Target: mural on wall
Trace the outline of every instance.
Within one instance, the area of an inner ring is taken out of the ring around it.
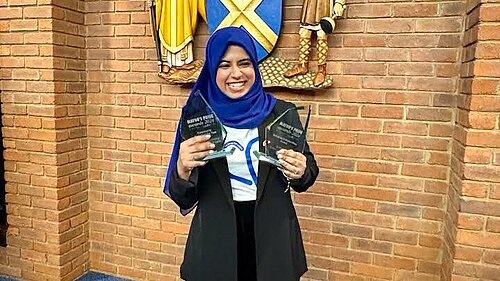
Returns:
[[[152,0],[150,6],[151,24],[153,29],[152,34],[155,41],[158,63],[160,67],[160,76],[165,78],[174,75],[172,78],[182,81],[197,72],[202,64],[202,61],[195,61],[193,55],[193,42],[199,14],[206,21],[205,4],[204,0]],[[182,76],[176,78],[180,73]]]
[[[312,42],[312,33],[316,34],[316,44],[318,59],[318,69],[313,79],[313,86],[318,87],[324,84],[327,78],[326,71],[326,62],[328,50],[327,36],[332,33],[335,27],[335,18],[342,16],[345,9],[345,0],[303,0],[299,32],[299,51],[298,62],[291,68],[284,72],[285,78],[292,78],[301,75],[306,75],[309,71],[308,66],[310,59],[310,54]]]
[[[236,26],[245,28],[252,36],[257,49],[260,69],[264,87],[279,87],[303,89],[325,88],[332,85],[332,77],[326,74],[326,60],[328,49],[326,37],[334,31],[336,18],[342,16],[345,9],[345,0],[304,0],[302,8],[300,28],[298,32],[300,38],[298,63],[293,63],[274,56],[269,56],[276,45],[280,32],[282,20],[282,0],[206,0],[152,0],[150,6],[152,33],[155,41],[159,68],[159,75],[169,83],[174,84],[194,83],[203,64],[201,60],[194,60],[192,46],[199,14],[207,23],[210,34],[220,28],[228,26]],[[311,72],[308,67],[311,59],[309,55],[312,43],[313,33],[317,36],[318,72]]]

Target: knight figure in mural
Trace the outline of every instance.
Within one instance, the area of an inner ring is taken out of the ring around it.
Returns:
[[[335,27],[335,19],[342,16],[346,7],[345,0],[303,0],[299,33],[299,51],[298,62],[291,68],[286,71],[283,75],[287,78],[291,78],[299,75],[303,75],[309,73],[308,65],[310,60],[309,55],[311,50],[312,40],[312,33],[315,33],[317,38],[318,69],[312,84],[316,87],[320,86],[325,81],[326,75],[326,62],[328,50],[327,36],[332,33]]]
[[[180,70],[189,70],[193,68],[192,64],[194,60],[193,53],[193,41],[199,15],[206,21],[205,0],[151,0],[150,12],[153,31],[153,37],[155,41],[157,53],[158,63],[160,67],[160,75],[167,75],[175,69]]]

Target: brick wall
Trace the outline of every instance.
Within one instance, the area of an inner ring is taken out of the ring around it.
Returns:
[[[91,267],[97,270],[139,279],[162,280],[172,280],[177,275],[188,225],[188,219],[180,217],[176,208],[162,193],[162,180],[168,160],[180,106],[189,90],[164,84],[157,74],[156,56],[151,34],[147,1],[86,1],[87,57],[88,87],[89,190],[90,212],[90,253]]]
[[[456,232],[455,254],[451,273],[453,280],[497,280],[500,275],[500,201],[500,166],[498,149],[500,145],[499,123],[500,115],[500,86],[499,82],[500,72],[500,54],[498,50],[500,46],[500,37],[497,24],[500,19],[500,4],[475,1],[470,1],[467,8],[466,29],[463,43],[464,47],[461,73],[462,81],[459,94],[458,112],[459,116],[457,125],[454,151],[456,155],[454,165],[456,173],[453,183],[453,215],[457,223],[452,232]]]
[[[499,101],[498,4],[461,1],[426,2],[400,1],[348,1],[347,19],[338,20],[336,34],[329,36],[328,72],[335,77],[334,88],[312,92],[271,89],[277,97],[313,107],[310,140],[321,170],[318,181],[308,193],[293,195],[302,228],[310,269],[302,280],[484,280],[498,276],[499,239]],[[0,0],[0,51],[3,124],[9,222],[8,248],[0,248],[0,273],[32,280],[69,280],[89,269],[137,279],[160,280],[177,280],[191,216],[180,217],[177,207],[162,194],[162,183],[180,110],[191,88],[165,84],[157,75],[156,56],[150,30],[147,1],[55,0]],[[285,18],[275,55],[291,60],[297,57],[298,25],[302,0],[285,0],[283,12]],[[206,24],[200,24],[196,35],[195,56],[202,59],[208,32]]]
[[[9,0],[0,2],[0,54],[1,74],[3,135],[8,220],[9,227],[7,239],[8,246],[1,250],[0,273],[31,280],[71,280],[88,270],[88,237],[87,162],[85,74],[83,7],[80,1]]]

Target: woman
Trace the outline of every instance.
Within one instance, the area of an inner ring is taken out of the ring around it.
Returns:
[[[283,170],[257,160],[251,150],[263,150],[263,139],[264,127],[293,104],[278,100],[263,91],[255,47],[249,34],[241,28],[227,27],[217,31],[209,38],[206,49],[206,61],[190,95],[200,90],[228,131],[225,146],[236,146],[234,155],[208,161],[198,161],[210,153],[213,146],[208,136],[197,136],[181,142],[178,132],[166,178],[164,191],[179,206],[184,215],[197,205],[191,226],[181,269],[181,278],[190,281],[234,281],[250,280],[255,281],[298,280],[307,268],[300,230],[290,193],[285,193],[289,178],[291,187],[298,192],[303,192],[314,183],[319,170],[307,144],[303,153],[287,150],[280,151],[278,156],[283,165]],[[293,122],[299,122],[298,114]]]

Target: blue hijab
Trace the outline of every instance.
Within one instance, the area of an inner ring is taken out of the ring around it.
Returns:
[[[260,73],[258,68],[257,53],[252,37],[243,28],[231,27],[225,27],[214,32],[210,37],[207,43],[206,50],[206,59],[199,76],[182,111],[184,112],[195,92],[199,90],[208,102],[216,114],[219,118],[223,125],[234,128],[249,129],[258,127],[270,113],[274,107],[276,100],[271,94],[264,92]],[[255,81],[248,93],[241,97],[233,99],[225,95],[219,88],[216,83],[216,75],[219,63],[227,49],[231,45],[236,45],[242,47],[248,54],[252,62],[255,72]],[[164,184],[164,193],[170,197],[170,193],[168,189],[171,174],[176,165],[181,138],[178,126],[171,158],[168,167]],[[191,209],[185,210],[181,208],[181,212],[184,216],[191,211]]]

